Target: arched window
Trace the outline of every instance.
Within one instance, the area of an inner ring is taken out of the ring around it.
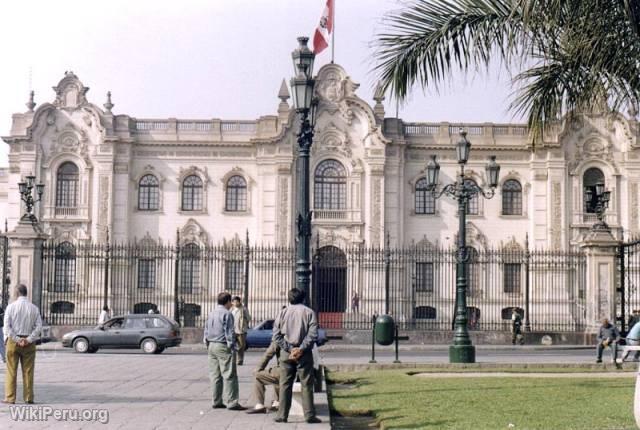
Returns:
[[[478,195],[474,194],[468,201],[466,211],[466,215],[479,215],[479,210]],[[465,185],[477,187],[477,185],[475,181],[471,179],[465,179]]]
[[[201,251],[199,246],[194,243],[189,243],[184,246],[181,251],[180,272],[180,289],[183,294],[192,294],[197,293],[200,286],[200,269]]]
[[[184,179],[183,183],[182,198],[182,211],[200,211],[203,207],[203,183],[199,176],[191,175]]]
[[[330,159],[322,162],[318,165],[315,171],[314,184],[314,205],[315,209],[335,210],[342,210],[346,209],[346,172],[342,164],[336,160]]]
[[[522,188],[520,182],[511,178],[510,180],[505,181],[502,187],[502,211],[503,215],[522,215]]]
[[[75,262],[76,256],[75,246],[69,242],[62,242],[55,247],[54,282],[53,290],[57,292],[65,292],[74,290],[76,282]]]
[[[435,199],[432,193],[427,186],[427,182],[426,178],[421,178],[416,182],[415,191],[415,210],[416,214],[435,214]]]
[[[596,184],[601,183],[605,183],[605,178],[603,172],[598,168],[593,167],[586,170],[583,176],[583,181],[584,199],[583,197],[585,212],[588,213],[596,213],[596,205],[594,199],[591,199],[590,196],[596,196]]]
[[[247,210],[247,183],[243,177],[237,175],[232,177],[227,181],[226,188],[226,197],[225,210],[232,212],[241,212]]]
[[[159,181],[153,174],[147,174],[142,177],[139,182],[139,190],[138,209],[146,211],[157,210],[159,209]]]
[[[65,162],[57,169],[56,180],[56,207],[61,208],[76,208],[78,203],[78,193],[79,189],[78,185],[79,181],[79,169],[73,162]]]
[[[71,302],[65,301],[55,301],[50,306],[50,312],[53,314],[73,314],[75,310],[75,304]]]

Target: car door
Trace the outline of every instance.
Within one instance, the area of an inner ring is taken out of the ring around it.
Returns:
[[[94,337],[95,341],[93,342],[95,346],[104,347],[111,347],[118,346],[120,342],[121,334],[124,323],[124,318],[115,318],[106,322],[103,327],[103,330],[96,330]]]
[[[271,344],[273,333],[273,328],[274,320],[267,320],[261,325],[259,333],[260,333],[259,338],[259,347],[267,347]]]
[[[126,347],[138,347],[142,338],[147,335],[147,329],[145,321],[145,318],[135,317],[127,317],[125,323],[124,329],[122,332],[122,345]]]

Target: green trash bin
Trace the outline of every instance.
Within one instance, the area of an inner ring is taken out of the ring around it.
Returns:
[[[375,338],[377,343],[385,346],[390,345],[394,342],[395,334],[395,323],[393,319],[390,315],[379,315],[375,323]]]

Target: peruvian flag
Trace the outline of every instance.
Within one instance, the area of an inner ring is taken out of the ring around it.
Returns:
[[[329,35],[333,32],[334,14],[334,0],[327,0],[326,4],[321,17],[318,27],[316,28],[313,40],[313,50],[315,54],[318,54],[328,47],[329,43]]]

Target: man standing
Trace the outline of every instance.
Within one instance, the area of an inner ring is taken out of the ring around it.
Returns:
[[[6,363],[6,359],[5,344],[3,331],[4,319],[4,309],[2,304],[0,302],[0,359],[1,357],[3,363]]]
[[[512,325],[511,329],[512,333],[512,344],[515,345],[518,343],[521,345],[524,345],[524,338],[522,334],[522,318],[516,308],[513,308],[512,313],[511,322],[512,320]]]
[[[601,327],[600,327],[597,339],[598,342],[597,347],[597,363],[602,363],[602,354],[603,350],[607,347],[613,347],[617,341],[620,335],[619,334],[617,327],[609,323],[608,318],[603,318]]]
[[[100,325],[104,324],[109,318],[109,310],[108,306],[105,305],[102,310],[99,316],[98,323]]]
[[[208,349],[208,359],[210,379],[212,387],[213,409],[224,408],[231,410],[247,410],[238,403],[238,380],[235,359],[234,317],[229,310],[231,306],[231,295],[226,292],[218,293],[217,301],[218,305],[214,311],[209,314],[204,330],[204,341]],[[223,391],[225,403],[223,405]]]
[[[267,385],[274,385],[274,400],[271,406],[271,410],[277,410],[279,406],[279,389],[280,371],[279,360],[280,348],[276,342],[271,342],[269,348],[267,349],[254,373],[255,378],[253,394],[256,401],[255,407],[246,412],[250,414],[266,413],[267,409],[265,405],[265,391]],[[273,357],[276,357],[276,364],[266,369],[267,365]]]
[[[23,378],[23,397],[26,404],[34,404],[33,381],[35,365],[36,347],[35,343],[41,331],[42,321],[38,308],[27,299],[27,287],[21,284],[17,287],[18,299],[7,307],[4,318],[4,336],[6,340],[7,368],[7,374],[5,382],[5,399],[1,402],[14,405],[16,398],[17,374],[18,362],[20,362]]]
[[[292,399],[292,391],[295,378],[298,373],[302,387],[302,400],[305,419],[307,423],[317,423],[321,422],[316,415],[313,400],[314,379],[313,358],[312,349],[317,339],[318,333],[318,325],[316,316],[314,311],[303,304],[305,297],[305,291],[294,287],[288,292],[289,306],[281,311],[274,324],[272,340],[278,344],[281,350],[280,355],[280,405],[275,422],[287,422]]]
[[[246,338],[248,327],[251,317],[247,309],[243,306],[241,298],[238,296],[233,296],[233,307],[231,311],[234,319],[234,329],[237,347],[236,361],[237,365],[243,365],[244,355],[246,347]]]

